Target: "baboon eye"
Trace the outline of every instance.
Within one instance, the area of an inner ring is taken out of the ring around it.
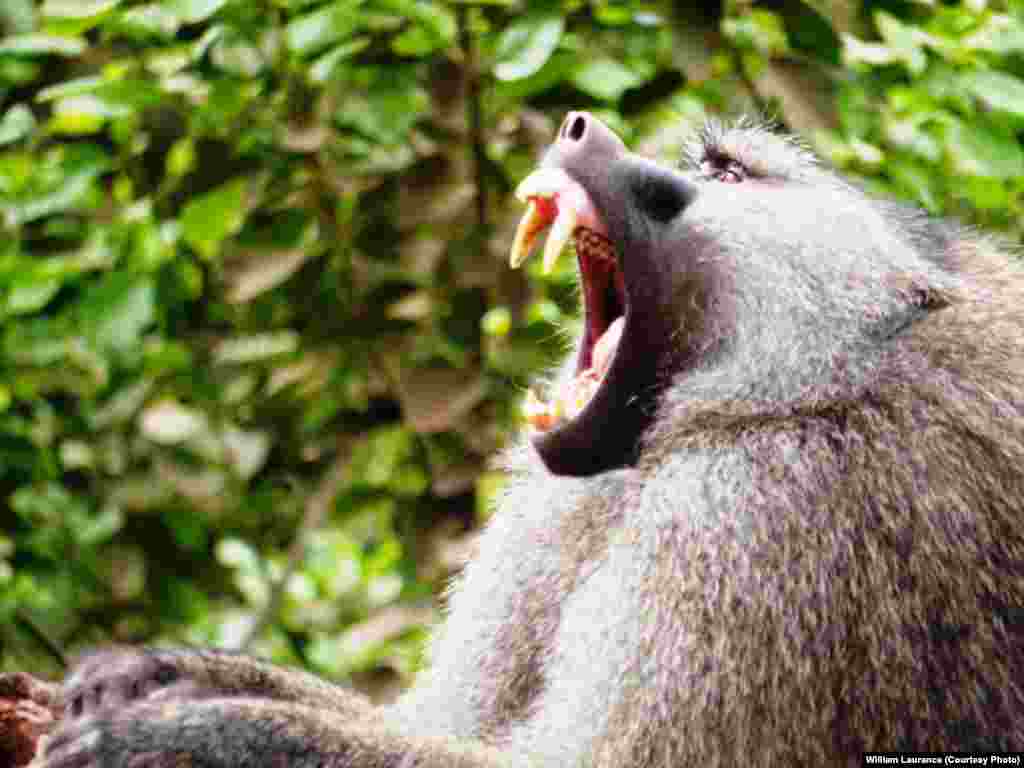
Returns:
[[[718,158],[708,158],[701,162],[701,171],[704,176],[710,179],[727,183],[739,183],[747,178],[747,169],[739,162],[727,157]]]

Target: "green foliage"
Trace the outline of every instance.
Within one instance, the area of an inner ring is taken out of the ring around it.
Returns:
[[[6,668],[54,668],[40,637],[65,650],[107,640],[202,643],[247,648],[338,676],[386,666],[403,676],[416,669],[433,598],[451,567],[449,551],[486,517],[502,482],[485,464],[510,438],[526,383],[561,353],[579,301],[571,260],[546,277],[532,261],[524,272],[509,273],[504,257],[519,208],[509,196],[569,107],[591,108],[636,146],[672,159],[687,128],[710,112],[767,111],[809,137],[832,161],[884,191],[1020,236],[1024,174],[1024,8],[1019,1],[855,6],[855,14],[828,3],[786,4],[782,10],[729,2],[716,17],[706,6],[569,0],[541,4],[412,0],[6,0],[0,12],[0,493],[0,664]],[[823,92],[823,107],[785,73],[793,64]]]
[[[852,170],[878,172],[881,189],[915,199],[934,213],[953,213],[1021,236],[1022,194],[1024,190],[1024,153],[1020,140],[1024,107],[1024,6],[1015,2],[990,6],[984,3],[918,8],[910,18],[901,20],[879,9],[871,17],[880,42],[866,42],[850,35],[844,38],[843,61],[855,74],[842,84],[839,95],[839,117],[843,132],[824,138],[834,162]],[[855,143],[878,150],[871,167],[865,168]]]

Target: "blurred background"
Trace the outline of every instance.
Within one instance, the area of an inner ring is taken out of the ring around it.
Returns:
[[[446,583],[469,553],[502,482],[492,460],[514,437],[526,384],[564,352],[579,310],[574,261],[543,277],[536,261],[513,273],[506,260],[520,206],[510,197],[570,108],[591,109],[640,151],[677,163],[680,144],[707,116],[762,115],[803,136],[822,156],[872,189],[1019,239],[1024,231],[1024,0],[841,0],[693,3],[479,0],[1,0],[0,34],[0,671],[22,670],[55,677],[82,647],[110,642],[207,644],[242,649],[316,671],[387,700],[415,674]]]

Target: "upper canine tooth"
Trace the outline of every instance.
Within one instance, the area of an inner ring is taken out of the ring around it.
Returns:
[[[543,255],[543,272],[548,275],[552,270],[560,254],[576,227],[577,219],[577,212],[570,205],[562,205],[559,210],[556,219],[548,236]]]
[[[564,170],[557,168],[542,168],[533,172],[519,183],[515,191],[515,197],[521,202],[525,202],[531,197],[542,197],[549,198],[572,181]]]
[[[510,253],[510,266],[517,269],[529,255],[537,235],[544,227],[546,223],[535,201],[530,200],[526,210],[518,225],[513,244]]]

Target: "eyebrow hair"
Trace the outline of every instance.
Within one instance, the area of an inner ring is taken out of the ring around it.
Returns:
[[[745,119],[730,123],[712,119],[706,122],[698,132],[694,139],[684,145],[684,166],[694,170],[699,169],[702,162],[709,160],[731,159],[744,166],[754,176],[771,178],[798,179],[818,168],[818,160],[799,139],[776,132],[770,122]]]

